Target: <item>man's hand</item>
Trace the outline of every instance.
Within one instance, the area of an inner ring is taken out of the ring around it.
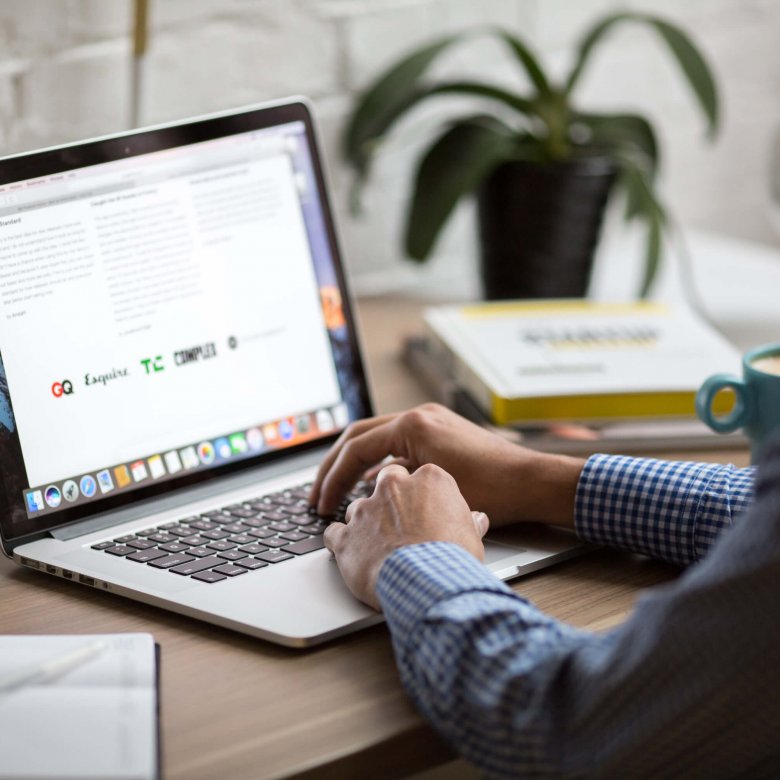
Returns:
[[[380,609],[376,594],[376,584],[382,564],[393,551],[403,546],[432,541],[444,541],[458,544],[481,560],[484,556],[482,538],[488,527],[488,519],[483,513],[470,511],[453,478],[439,467],[431,465],[421,466],[412,475],[402,466],[393,464],[385,467],[379,473],[375,490],[371,497],[354,501],[347,510],[346,524],[334,523],[325,530],[325,544],[334,555],[347,586],[356,597],[376,609]]]
[[[341,500],[355,482],[389,456],[412,471],[426,464],[435,464],[453,476],[470,509],[488,513],[494,526],[522,520],[537,521],[569,527],[573,525],[574,494],[584,462],[577,459],[538,453],[511,443],[437,404],[427,404],[403,413],[387,415],[359,421],[347,428],[323,461],[313,486],[310,499],[322,515],[333,514]]]

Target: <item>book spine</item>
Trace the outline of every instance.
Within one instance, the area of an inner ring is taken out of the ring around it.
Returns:
[[[473,402],[478,405],[488,419],[494,419],[495,398],[483,381],[469,365],[465,363],[430,324],[426,321],[425,326],[426,330],[425,335],[431,360],[435,361],[441,374],[450,378],[454,384],[467,391]]]

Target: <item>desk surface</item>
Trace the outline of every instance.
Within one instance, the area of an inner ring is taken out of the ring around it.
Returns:
[[[398,777],[446,760],[452,753],[411,707],[397,678],[388,633],[382,625],[307,652],[288,650],[138,603],[15,567],[5,559],[0,560],[0,630],[4,633],[84,633],[151,631],[162,648],[162,732],[165,779],[293,777],[344,778],[364,776],[368,766],[373,777]],[[628,615],[638,590],[675,577],[674,568],[613,551],[599,551],[516,581],[512,587],[553,615],[579,627],[597,630],[616,625]],[[360,302],[360,313],[378,410],[386,413],[425,401],[425,394],[399,364],[396,354],[403,331],[413,332],[419,319],[420,304],[405,300],[373,299]],[[747,464],[748,453],[685,453],[687,458]]]

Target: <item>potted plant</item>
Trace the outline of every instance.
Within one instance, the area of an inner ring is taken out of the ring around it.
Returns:
[[[582,296],[586,292],[595,247],[607,198],[621,189],[626,198],[625,220],[642,220],[646,229],[645,265],[639,294],[646,295],[656,274],[668,220],[654,188],[659,156],[656,134],[650,122],[640,114],[622,113],[603,114],[584,111],[575,101],[576,89],[595,48],[616,25],[631,22],[646,25],[662,39],[678,66],[706,120],[709,138],[714,137],[718,126],[718,98],[713,76],[702,55],[682,29],[656,16],[633,12],[613,13],[597,21],[580,40],[570,73],[561,84],[550,79],[529,45],[501,28],[484,28],[446,37],[413,51],[383,73],[359,98],[344,133],[344,153],[356,174],[354,196],[369,176],[372,159],[383,137],[399,119],[421,103],[441,95],[468,95],[481,99],[489,111],[452,118],[422,156],[418,166],[406,224],[405,251],[412,260],[425,261],[459,198],[474,193],[477,197],[484,291],[487,298]],[[508,48],[529,80],[530,90],[522,94],[482,81],[433,81],[425,78],[432,64],[444,51],[477,35],[491,35]]]

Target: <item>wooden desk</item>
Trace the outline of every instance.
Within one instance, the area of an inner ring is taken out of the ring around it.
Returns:
[[[0,630],[4,633],[87,633],[134,631],[151,631],[162,648],[162,727],[164,778],[194,780],[297,777],[314,778],[396,778],[444,761],[453,754],[413,710],[398,681],[386,627],[381,625],[308,652],[287,650],[164,611],[19,568],[4,559],[0,563]],[[630,611],[638,590],[672,578],[677,572],[673,568],[618,552],[600,551],[517,581],[513,587],[555,616],[583,628],[604,629],[622,621]],[[378,411],[394,411],[425,401],[424,394],[396,360],[399,336],[419,321],[419,303],[375,298],[361,302],[360,311]],[[728,453],[722,459],[747,464],[747,453]],[[719,460],[712,452],[700,455],[702,459]]]

